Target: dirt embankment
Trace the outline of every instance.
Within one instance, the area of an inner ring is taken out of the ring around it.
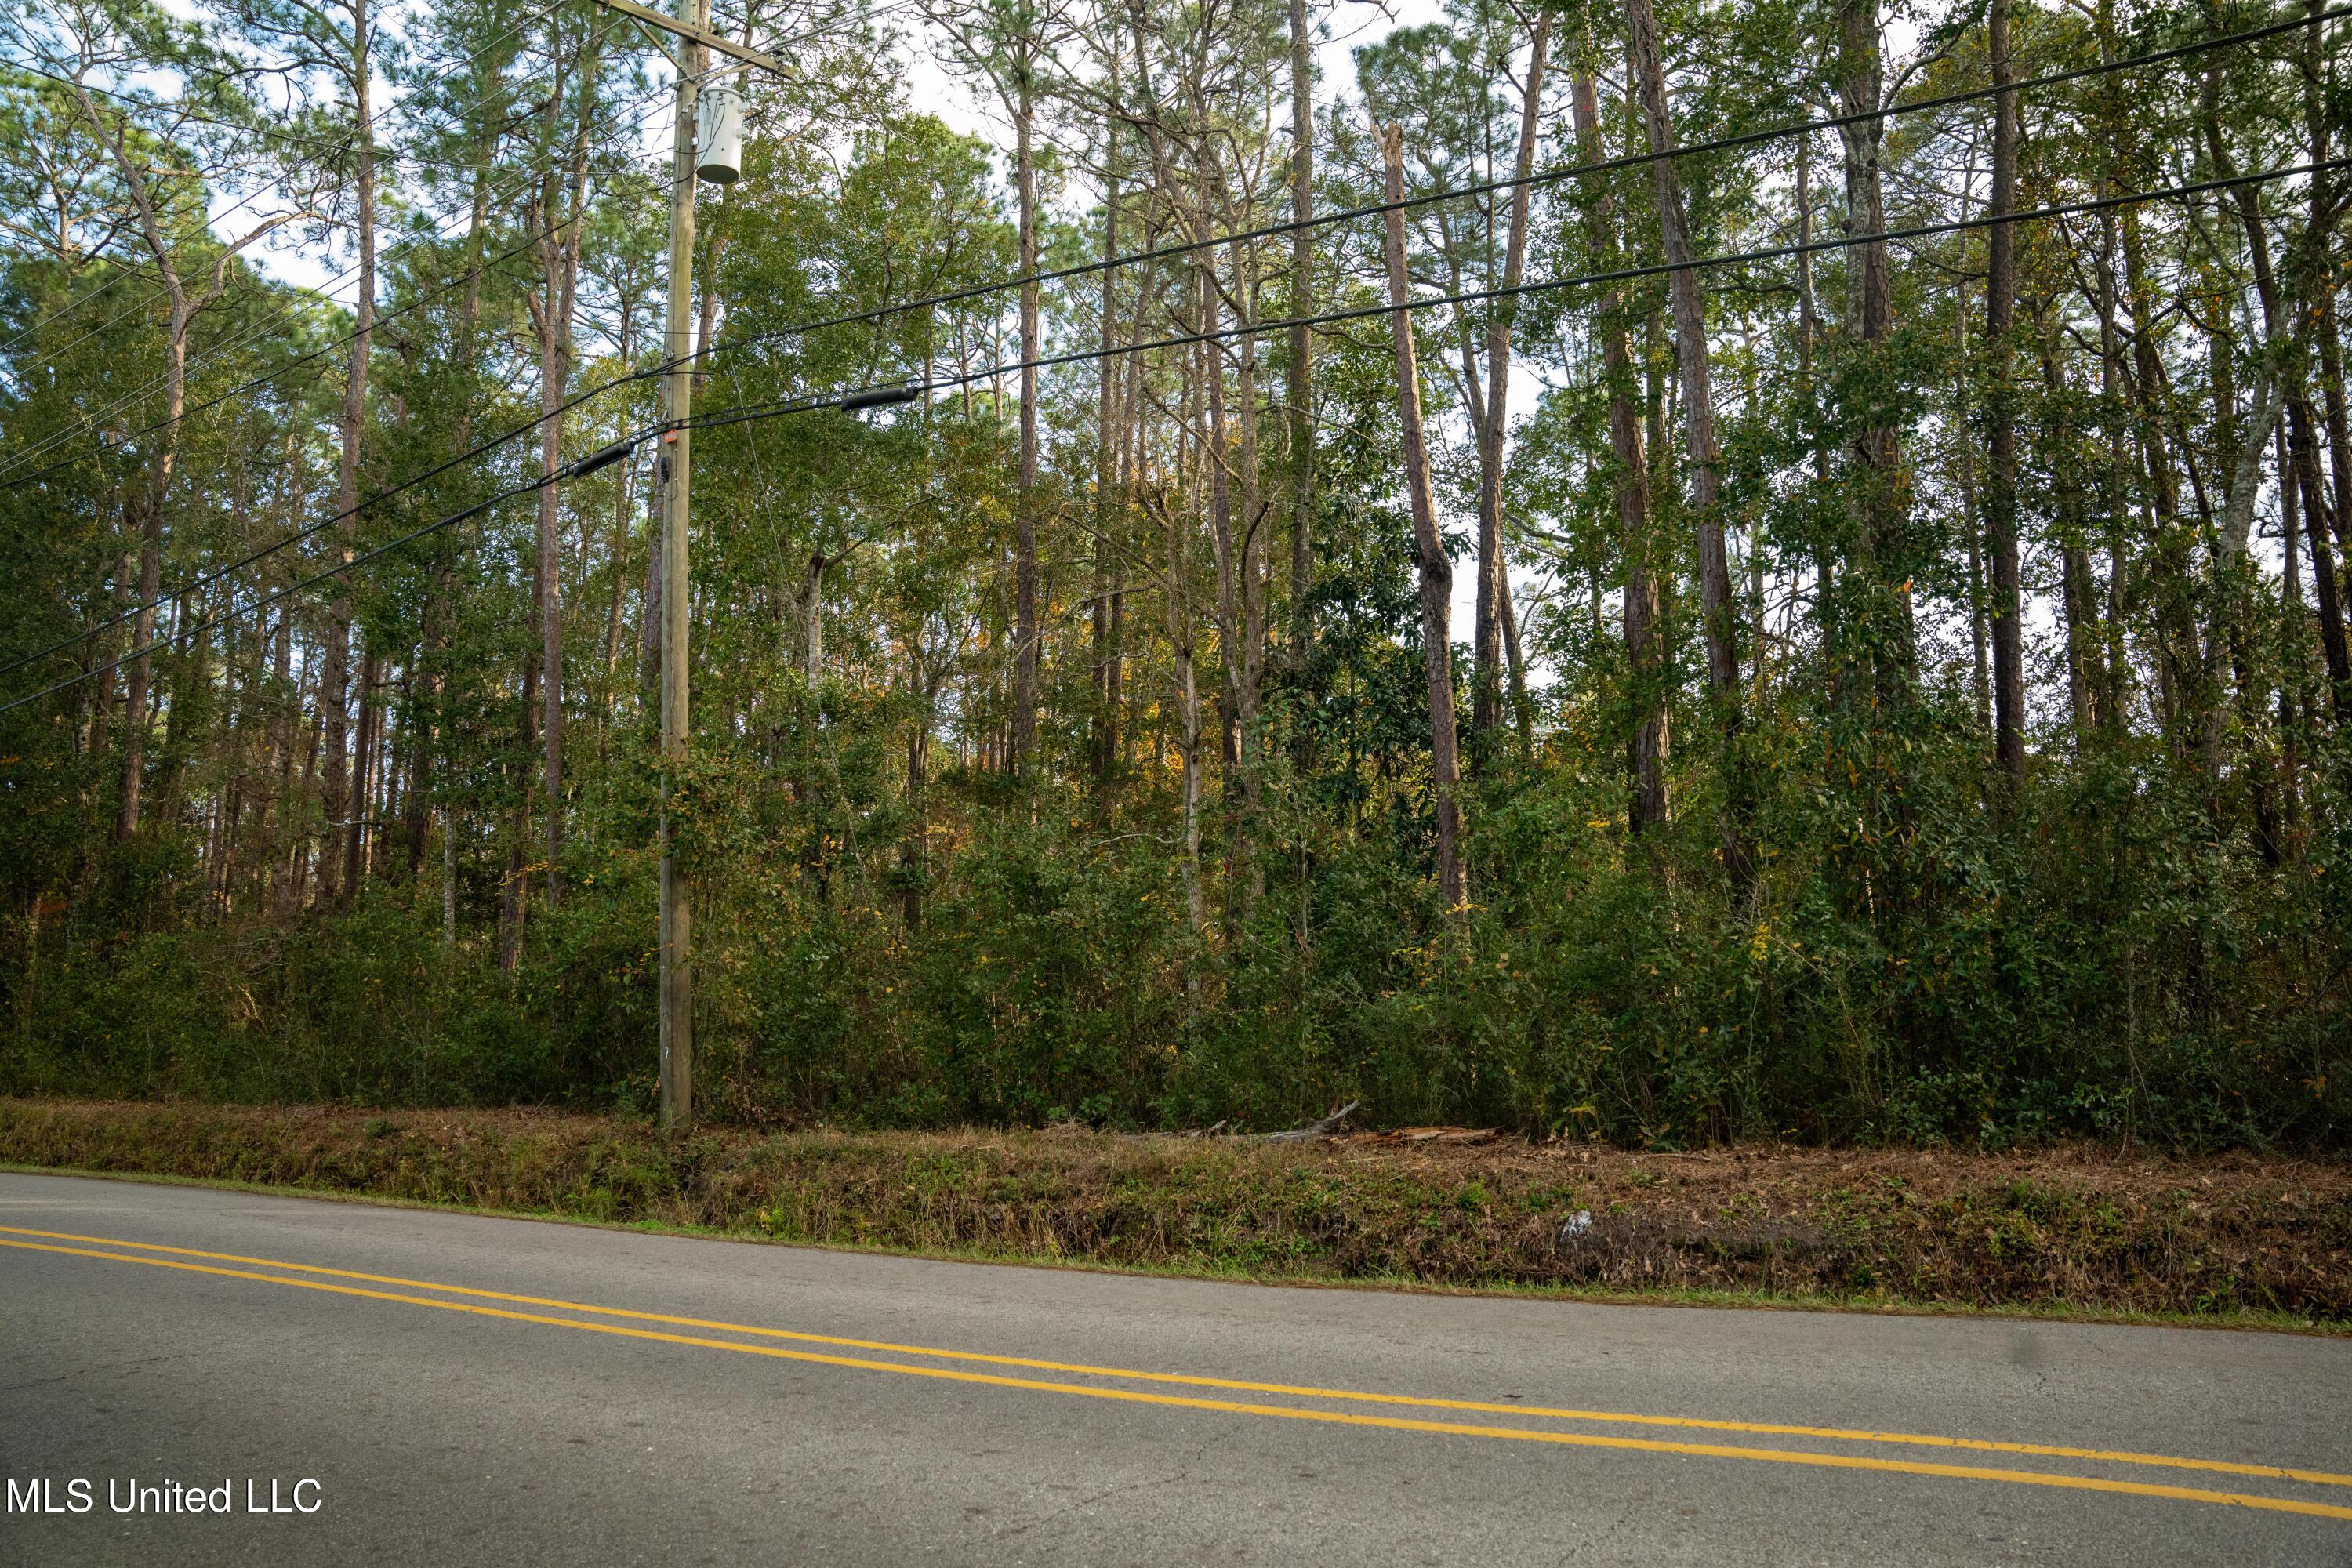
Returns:
[[[253,1183],[614,1221],[650,1221],[814,1242],[1311,1279],[1402,1279],[1444,1286],[1552,1285],[1612,1292],[1717,1290],[1876,1303],[2067,1308],[2232,1317],[2243,1310],[2352,1323],[2352,1164],[2232,1156],[2167,1161],[2077,1146],[2013,1153],[1737,1147],[1688,1155],[1527,1143],[1493,1137],[1365,1135],[1306,1144],[1125,1136],[1071,1130],[924,1133],[709,1130],[673,1142],[639,1122],[524,1111],[416,1112],[0,1100],[0,1163]]]

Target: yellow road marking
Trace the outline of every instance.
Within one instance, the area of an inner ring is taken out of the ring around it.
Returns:
[[[2352,1508],[2286,1499],[2091,1477],[1801,1451],[1538,1430],[1318,1410],[1100,1387],[826,1354],[574,1320],[200,1264],[28,1242],[0,1240],[0,1247],[161,1268],[632,1339],[965,1384],[1028,1390],[1117,1402],[1328,1424],[1556,1445],[1801,1465],[1811,1467],[1978,1480],[2198,1502],[2352,1521]]]
[[[160,1252],[630,1320],[884,1352],[1118,1379],[1298,1397],[1569,1420],[1922,1447],[2185,1469],[2335,1486],[2352,1486],[2352,1475],[2285,1467],[2113,1450],[1920,1434],[1640,1414],[1396,1394],[1120,1368],[919,1346],[602,1306],[247,1256],[0,1225],[0,1233]]]

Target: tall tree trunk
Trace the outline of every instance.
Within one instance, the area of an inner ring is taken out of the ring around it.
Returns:
[[[506,868],[501,889],[499,960],[500,969],[510,973],[519,969],[528,916],[528,846],[535,778],[526,764],[520,779],[514,813],[507,837]],[[519,710],[518,757],[529,759],[537,749],[536,713],[540,659],[535,647],[526,653]]]
[[[2336,307],[2332,294],[2324,293],[2317,306],[2315,330],[2325,405],[2334,498],[2332,510],[2333,527],[2339,540],[2352,534],[2352,423],[2347,422],[2344,362]]]
[[[1116,563],[1114,534],[1120,475],[1118,445],[1118,384],[1125,366],[1115,354],[1118,324],[1117,268],[1106,265],[1100,279],[1099,329],[1102,356],[1097,362],[1097,431],[1092,600],[1090,610],[1096,710],[1093,721],[1094,773],[1099,799],[1107,804],[1118,750],[1118,694],[1113,681],[1111,643]],[[1115,121],[1106,121],[1103,259],[1107,264],[1118,258],[1118,217],[1122,196],[1119,128]],[[1109,91],[1115,102],[1119,99],[1118,59],[1110,63]]]
[[[273,817],[262,848],[273,884],[271,890],[277,917],[283,921],[294,914],[291,861],[295,836],[293,832],[295,732],[299,715],[299,696],[291,672],[293,606],[289,600],[282,603],[271,639],[272,677],[270,686],[270,753],[275,773]]]
[[[347,909],[354,902],[371,865],[369,847],[375,805],[373,784],[379,764],[384,718],[377,691],[382,662],[379,651],[370,646],[362,658],[359,681],[359,717],[354,760],[350,822],[344,844],[344,864],[340,885],[341,904]]]
[[[1295,324],[1290,328],[1286,384],[1290,500],[1290,634],[1296,658],[1304,658],[1312,638],[1314,468],[1311,334],[1302,319],[1311,313],[1311,238],[1306,226],[1313,212],[1313,161],[1312,47],[1307,0],[1288,0],[1292,130],[1291,184],[1293,229],[1288,307]]]
[[[1214,250],[1204,247],[1192,253],[1196,331],[1211,340],[1198,346],[1195,363],[1204,392],[1207,417],[1203,457],[1216,590],[1215,616],[1223,686],[1218,712],[1223,742],[1221,795],[1225,822],[1228,907],[1238,898],[1246,830],[1233,797],[1238,784],[1237,708],[1244,679],[1239,574],[1234,527],[1223,344],[1213,338],[1222,330],[1221,300],[1213,270]],[[1207,175],[1204,170],[1196,187],[1192,216],[1195,236],[1205,242],[1213,233],[1207,209]]]
[[[2064,623],[2064,653],[2070,714],[2078,748],[2095,729],[2094,693],[2104,679],[2097,668],[2100,648],[2097,608],[2085,543],[2085,510],[2076,450],[2078,435],[2073,396],[2054,325],[2038,333],[2049,436],[2048,457],[2061,560],[2061,608]]]
[[[2131,319],[2132,392],[2137,416],[2130,422],[2138,436],[2139,455],[2147,483],[2151,591],[2157,610],[2157,707],[2168,741],[2178,752],[2190,744],[2195,716],[2189,711],[2195,635],[2189,616],[2189,531],[2180,517],[2179,482],[2164,419],[2165,372],[2157,350],[2157,325],[2139,212],[2128,206],[2122,210],[2120,228],[2125,297]]]
[[[2281,479],[2282,574],[2279,616],[2275,647],[2280,670],[2277,718],[2281,749],[2279,780],[2283,800],[2287,857],[2299,858],[2304,842],[2300,794],[2301,756],[2304,747],[2304,721],[2310,710],[2307,703],[2309,663],[2301,587],[2299,529],[2295,499],[2291,493],[2294,470],[2283,429],[2275,432],[2277,471]]]
[[[179,668],[167,714],[154,809],[158,820],[170,825],[178,819],[181,788],[196,727],[211,719],[209,661],[211,637],[189,632],[190,623],[202,617],[202,602],[184,596],[174,602],[173,647]],[[204,510],[200,493],[195,510]]]
[[[1240,872],[1231,896],[1237,912],[1243,914],[1263,889],[1265,879],[1257,844],[1264,806],[1262,692],[1266,639],[1266,547],[1258,442],[1257,340],[1254,331],[1244,331],[1237,341],[1238,448],[1242,534],[1238,542],[1240,667],[1235,705],[1243,802]],[[1253,265],[1239,242],[1229,247],[1239,324],[1251,327],[1256,319]]]
[[[163,513],[176,454],[176,437],[185,398],[185,339],[183,331],[172,332],[165,345],[166,431],[150,464],[142,511],[137,592],[139,607],[132,623],[129,646],[132,649],[124,702],[124,741],[116,837],[127,840],[137,829],[141,815],[152,667],[149,645],[154,641],[156,626],[155,601],[160,591]]]
[[[561,489],[552,479],[562,466],[562,420],[554,416],[568,384],[569,355],[557,308],[558,279],[549,277],[549,318],[541,346],[541,470],[547,480],[537,495],[533,616],[539,634],[542,672],[542,784],[549,803],[546,824],[547,895],[551,909],[561,900],[562,812],[564,732],[562,589],[561,584]]]
[[[356,228],[359,259],[354,305],[354,325],[341,419],[334,556],[339,564],[352,560],[374,310],[376,185],[372,101],[372,41],[366,0],[352,0],[352,58],[349,79],[357,127]],[[347,752],[349,662],[351,656],[352,602],[348,578],[337,577],[319,684],[322,722],[322,803],[329,824],[342,823],[352,816]],[[338,859],[331,838],[320,859],[320,897],[322,903],[341,901],[334,870]]]
[[[1199,824],[1201,715],[1189,590],[1190,548],[1183,522],[1187,506],[1160,497],[1157,506],[1162,516],[1167,574],[1165,587],[1166,626],[1171,650],[1173,699],[1180,722],[1181,797],[1183,881],[1190,925],[1196,935],[1206,929],[1207,914],[1200,870],[1200,837]]]
[[[1841,126],[1849,235],[1863,240],[1849,264],[1848,324],[1861,355],[1880,358],[1892,330],[1893,300],[1883,193],[1883,119],[1875,118],[1885,93],[1877,0],[1842,0],[1839,11],[1839,93],[1841,116],[1873,115]],[[1866,643],[1874,662],[1876,690],[1882,701],[1892,700],[1916,679],[1915,633],[1909,596],[1910,564],[1905,532],[1900,447],[1888,405],[1889,367],[1875,364],[1862,380],[1870,404],[1860,415],[1852,454],[1853,478],[1849,484],[1859,516],[1858,538],[1869,562]]]
[[[95,693],[84,726],[84,746],[92,754],[107,750],[115,689],[116,636],[110,631],[92,640],[84,657],[84,668],[97,668]],[[138,576],[137,558],[132,552],[120,554],[111,572],[106,625],[119,624]],[[136,514],[138,509],[126,499],[117,509],[118,525]]]
[[[2105,679],[2098,694],[2100,727],[2111,737],[2121,731],[2127,676],[2125,617],[2127,590],[2126,563],[2132,494],[2125,374],[2118,321],[2121,292],[2117,258],[2119,237],[2116,212],[2101,211],[2095,304],[2099,318],[2101,432],[2105,452],[2104,527],[2109,566],[2104,662]],[[2101,125],[2111,160],[2119,157],[2126,111],[2112,78],[2100,97]],[[2102,64],[2114,58],[2112,0],[2100,0],[2096,16]],[[2101,198],[2110,195],[2116,183],[2110,166],[2101,167],[2095,189]]]
[[[1991,561],[1996,759],[2012,791],[2022,782],[2025,767],[2023,731],[2024,698],[2021,612],[2021,576],[2017,526],[2017,475],[2011,324],[2015,289],[2014,231],[2006,216],[2015,211],[2019,126],[2010,38],[2011,0],[1990,0],[1989,45],[1996,95],[1988,273],[1987,343],[1992,364],[1988,410],[1987,531]]]
[[[1983,562],[1983,518],[1974,464],[1974,438],[1969,430],[1970,353],[1968,326],[1969,299],[1964,280],[1955,280],[1955,309],[1958,373],[1955,378],[1956,404],[1954,424],[1960,436],[1955,444],[1955,467],[1967,552],[1967,584],[1971,644],[1970,694],[1979,731],[1990,730],[1992,721],[1989,649],[1990,628],[1986,612],[1988,599]],[[1965,219],[1968,206],[1964,199],[1961,211]]]
[[[602,759],[617,694],[622,621],[631,550],[631,520],[635,508],[635,463],[622,463],[614,486],[614,506],[609,548],[610,574],[604,629],[602,639],[601,679],[597,700],[598,752]],[[630,361],[626,327],[621,333],[620,359],[625,364]]]
[[[1462,861],[1457,743],[1450,652],[1451,565],[1437,525],[1427,447],[1423,426],[1402,212],[1393,205],[1402,202],[1402,126],[1391,125],[1379,130],[1385,164],[1385,254],[1391,315],[1398,403],[1405,477],[1413,521],[1430,713],[1432,769],[1435,813],[1437,876],[1442,900],[1449,913],[1467,904],[1466,874]]]
[[[152,666],[149,645],[155,640],[157,596],[160,592],[163,519],[185,406],[187,338],[200,303],[185,284],[144,155],[134,155],[120,119],[110,131],[89,92],[78,89],[80,106],[91,130],[107,147],[135,211],[139,230],[163,285],[168,306],[163,369],[164,416],[148,461],[142,507],[137,606],[129,639],[130,658],[123,710],[124,741],[115,836],[127,840],[137,829],[141,816]]]
[[[1634,389],[1623,290],[1612,288],[1598,302],[1595,321],[1602,339],[1604,378],[1608,391],[1612,478],[1625,573],[1622,624],[1635,713],[1628,751],[1630,785],[1629,828],[1636,835],[1664,825],[1669,811],[1664,768],[1670,740],[1669,684],[1664,676],[1659,591],[1652,557],[1647,458]],[[1620,266],[1614,235],[1617,221],[1615,194],[1604,175],[1593,197],[1586,244],[1589,264],[1594,271],[1610,271]],[[1603,160],[1595,81],[1588,68],[1580,68],[1571,79],[1571,99],[1579,156],[1588,165]]]
[[[919,931],[922,923],[922,897],[926,881],[929,830],[927,814],[928,757],[930,737],[932,699],[919,654],[913,662],[911,685],[919,699],[916,711],[909,721],[906,752],[906,802],[911,823],[901,850],[901,903],[903,922],[908,932]]]
[[[1645,121],[1662,247],[1672,272],[1669,293],[1692,484],[1691,506],[1696,541],[1709,692],[1725,743],[1731,790],[1721,836],[1723,858],[1735,888],[1745,889],[1753,875],[1745,839],[1746,773],[1738,758],[1741,724],[1741,690],[1736,644],[1737,614],[1718,500],[1719,458],[1712,399],[1704,299],[1688,234],[1679,173],[1672,155],[1677,144],[1667,101],[1655,18],[1649,0],[1626,0],[1630,73]]]
[[[452,574],[446,561],[436,560],[430,573],[425,599],[420,617],[424,634],[416,651],[415,711],[412,717],[415,752],[406,805],[404,834],[408,856],[408,873],[414,885],[420,881],[430,826],[430,816],[442,722],[441,706],[448,638]]]
[[[2347,418],[2344,359],[2340,337],[2336,289],[2317,289],[2313,326],[2318,352],[2333,485],[2332,523],[2337,541],[2352,549],[2352,418]],[[2326,46],[2321,0],[2305,0],[2305,14],[2313,20],[2305,34],[2305,48],[2299,63],[2310,163],[2322,165],[2330,160],[2330,120],[2325,99]],[[2324,206],[2330,198],[2330,181],[2311,181],[2311,222],[2329,221]],[[2305,496],[2305,510],[2311,510],[2319,498]]]
[[[2223,531],[2227,543],[2242,555],[2259,480],[2259,457],[2279,402],[2284,406],[2290,458],[2310,530],[2324,532],[2329,522],[2316,447],[2314,412],[2302,382],[2298,333],[2307,329],[2306,311],[2281,296],[2257,185],[2243,181],[2229,186],[2229,195],[2243,229],[2250,266],[2263,319],[2263,378],[2245,431],[2237,430],[2225,412],[2216,422],[2224,433],[2223,458],[2230,520]],[[2215,176],[2231,180],[2238,172],[2220,123],[2218,75],[2209,67],[2204,79],[2200,121]],[[2335,647],[2329,649],[2334,710],[2338,724],[2352,722],[2352,688],[2336,662],[2344,642],[2340,597],[2332,616],[2326,614],[2330,594],[2321,591],[2324,637],[2332,619]],[[2233,650],[2244,643],[2244,630],[2236,615],[2239,596],[2233,590],[2222,602]],[[2326,150],[2324,116],[2315,123],[2315,147]],[[2246,456],[2258,459],[2251,464],[2231,461]]]
[[[1801,416],[1810,435],[1816,494],[1827,494],[1831,484],[1831,457],[1816,371],[1817,351],[1822,333],[1812,253],[1814,205],[1811,184],[1811,137],[1799,138],[1795,171],[1795,192],[1798,212],[1799,339],[1798,365]],[[1837,586],[1832,542],[1818,533],[1813,545],[1815,560],[1814,615],[1820,638],[1824,683],[1832,703],[1838,700],[1844,685],[1840,676],[1842,639],[1834,599]]]
[[[1507,556],[1500,529],[1512,331],[1517,311],[1516,297],[1507,292],[1495,305],[1487,325],[1486,417],[1479,430],[1479,576],[1474,649],[1474,730],[1484,735],[1499,723],[1503,624],[1510,593]],[[1533,28],[1514,171],[1515,177],[1501,286],[1506,291],[1517,289],[1523,274],[1532,193],[1530,177],[1540,132],[1540,98],[1548,60],[1552,15],[1539,12]],[[1533,719],[1523,671],[1515,658],[1508,660],[1512,699],[1523,744],[1532,747]]]
[[[579,50],[572,67],[578,83],[565,182],[560,188],[552,167],[541,177],[540,256],[544,296],[531,301],[540,346],[541,457],[543,485],[537,497],[534,610],[541,638],[542,784],[545,798],[545,888],[551,910],[561,904],[565,819],[564,771],[565,719],[561,534],[562,488],[552,481],[562,464],[563,405],[575,353],[572,341],[590,142],[601,53],[593,40]],[[550,124],[560,121],[563,93],[551,95]],[[705,305],[716,300],[716,283],[706,288]],[[708,343],[708,317],[701,342]]]
[[[1019,297],[1020,356],[1018,492],[1015,565],[1016,642],[1011,741],[1011,769],[1024,773],[1032,764],[1035,741],[1040,660],[1039,593],[1037,552],[1038,464],[1037,417],[1040,286],[1031,280],[1023,285]],[[1036,173],[1033,147],[1034,110],[1034,45],[1025,36],[1019,42],[1019,78],[1014,91],[1019,267],[1023,278],[1033,278],[1038,268]]]

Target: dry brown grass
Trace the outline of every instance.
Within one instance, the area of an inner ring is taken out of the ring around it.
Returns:
[[[0,1163],[221,1180],[614,1221],[661,1223],[814,1242],[1305,1279],[1388,1279],[1446,1286],[1556,1286],[1616,1292],[1733,1292],[1812,1300],[2236,1317],[2247,1310],[2337,1324],[2352,1321],[2352,1165],[2236,1155],[2179,1161],[2072,1145],[2028,1152],[1742,1147],[1680,1155],[1483,1138],[1356,1137],[1311,1145],[1114,1135],[1073,1129],[899,1132],[706,1131],[673,1142],[639,1122],[519,1110],[423,1112],[0,1100]]]

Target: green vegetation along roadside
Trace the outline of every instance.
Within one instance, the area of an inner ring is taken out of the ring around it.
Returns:
[[[2352,1327],[2352,1164],[2231,1156],[2170,1161],[2077,1145],[2006,1153],[1745,1146],[1677,1155],[1451,1132],[1360,1134],[1312,1144],[1118,1135],[1062,1127],[1035,1131],[867,1132],[716,1129],[670,1142],[641,1121],[531,1111],[397,1111],[0,1099],[0,1162],[25,1168],[162,1176],[933,1254],[1187,1272],[1285,1281],[1559,1289],[1588,1294],[2164,1317],[2273,1326]]]

